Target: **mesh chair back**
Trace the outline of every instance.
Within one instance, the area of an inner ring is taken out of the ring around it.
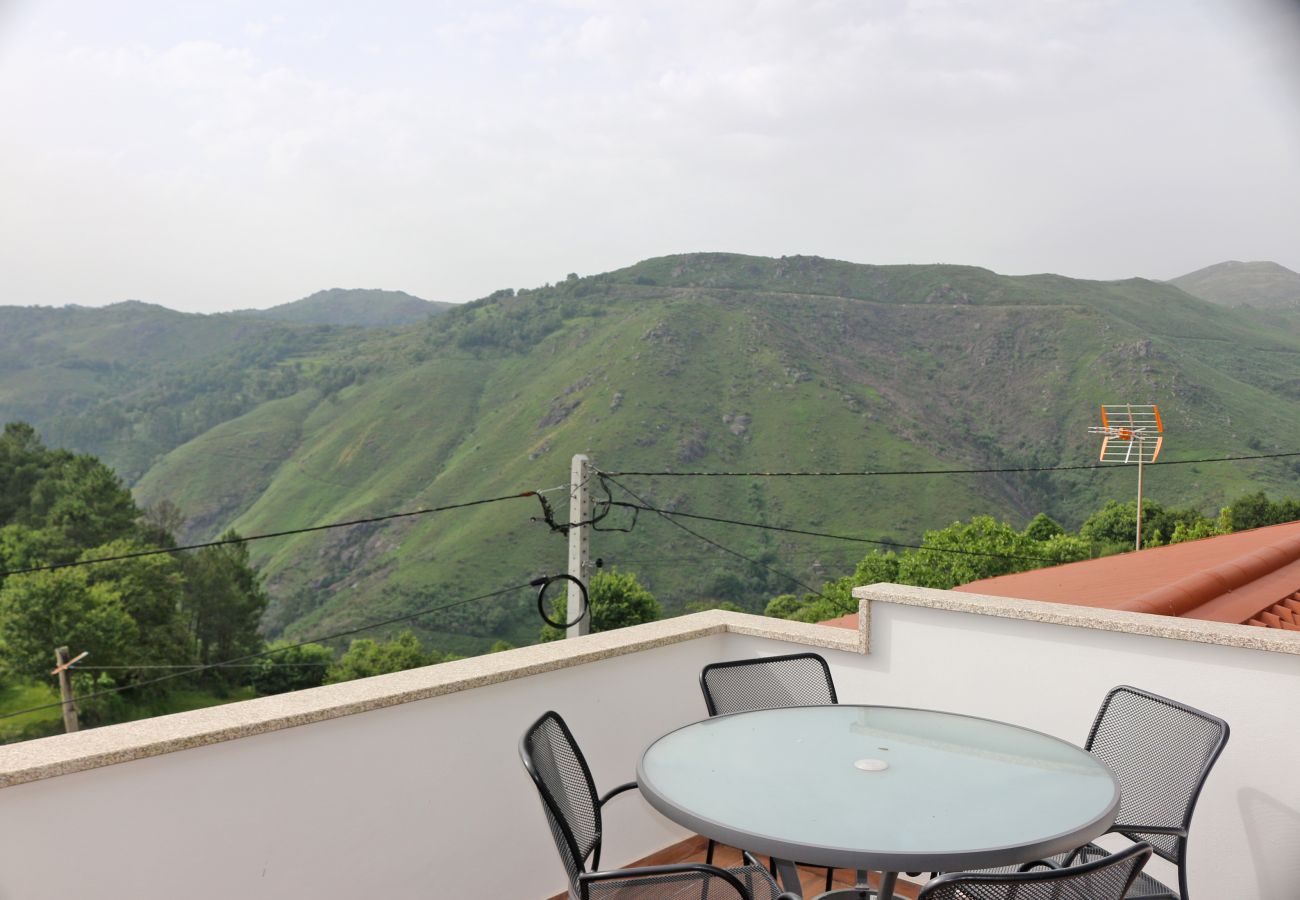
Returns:
[[[817,653],[801,653],[711,664],[702,669],[700,682],[710,716],[784,707],[834,704],[838,702],[830,670],[825,660]]]
[[[918,900],[1122,900],[1152,852],[1150,844],[1137,843],[1116,854],[1079,866],[1060,869],[1037,869],[1026,872],[1001,874],[959,873],[941,876],[927,884],[919,893]]]
[[[584,871],[586,860],[601,842],[601,819],[597,792],[588,766],[568,726],[556,711],[548,711],[525,732],[520,743],[521,758],[540,795],[552,833],[571,884],[576,884],[578,875]]]
[[[1119,686],[1106,695],[1084,747],[1113,770],[1122,791],[1116,822],[1121,825],[1187,828],[1204,782],[1227,741],[1229,729],[1225,721],[1172,700],[1129,686]],[[1181,866],[1187,840],[1173,835],[1152,835],[1137,829],[1124,833],[1132,839],[1149,841],[1160,856]]]

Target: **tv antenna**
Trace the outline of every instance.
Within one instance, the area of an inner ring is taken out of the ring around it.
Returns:
[[[1154,462],[1160,451],[1163,441],[1163,426],[1157,405],[1103,404],[1101,408],[1101,425],[1088,428],[1090,433],[1104,435],[1099,458],[1102,462],[1126,464],[1136,463],[1138,471],[1135,550],[1140,550],[1142,539],[1143,464]]]

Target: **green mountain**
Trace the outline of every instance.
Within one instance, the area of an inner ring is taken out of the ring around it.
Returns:
[[[1262,261],[1252,262],[1229,261],[1207,267],[1169,281],[1189,294],[1214,303],[1232,307],[1251,307],[1263,310],[1300,310],[1300,274],[1273,262]]]
[[[239,314],[302,324],[374,327],[388,327],[418,323],[449,308],[452,304],[424,300],[401,291],[335,288],[318,292],[299,300],[262,310],[243,310]]]
[[[0,307],[0,421],[27,421],[38,426],[46,443],[95,453],[133,483],[165,453],[219,424],[275,398],[291,395],[311,386],[341,385],[356,374],[330,350],[344,329],[295,325],[231,315],[208,316],[180,313],[134,300],[101,308]]]
[[[572,453],[585,452],[606,472],[924,470],[1088,464],[1095,459],[1098,440],[1087,432],[1102,402],[1159,402],[1166,422],[1166,460],[1300,449],[1300,339],[1160,282],[1085,282],[1052,275],[1008,277],[970,266],[862,266],[810,257],[771,259],[724,254],[695,254],[648,260],[625,269],[533,290],[502,291],[400,330],[327,329],[275,332],[288,348],[238,369],[243,386],[289,371],[297,377],[162,453],[133,484],[141,504],[172,500],[190,518],[185,537],[207,537],[232,524],[248,535],[564,486]],[[545,525],[535,496],[253,543],[270,588],[269,630],[304,637],[487,593],[565,567],[566,541]],[[616,476],[612,496],[672,510],[906,543],[916,543],[923,531],[988,511],[1021,524],[1041,510],[1074,527],[1107,499],[1133,496],[1136,472],[1117,467],[1103,471],[815,478]],[[847,573],[870,546],[693,520],[680,524],[759,563],[742,561],[652,513],[614,508],[592,537],[593,556],[639,575],[671,613],[695,602],[727,600],[755,609],[771,597]],[[1299,465],[1277,461],[1159,467],[1147,472],[1146,493],[1165,504],[1215,508],[1249,489],[1294,494]],[[536,638],[535,594],[521,590],[502,598],[452,607],[419,621],[421,636],[443,651],[481,652],[499,637],[519,644]],[[119,401],[102,393],[82,407],[92,422]],[[109,441],[79,448],[125,455],[129,446]],[[0,418],[11,418],[16,402],[0,392]],[[40,404],[25,403],[29,420],[44,429]],[[546,494],[565,520],[565,491]]]

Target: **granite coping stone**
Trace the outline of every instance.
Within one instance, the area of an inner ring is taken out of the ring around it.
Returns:
[[[1278,653],[1300,654],[1300,632],[1154,614],[1079,606],[1058,603],[881,583],[853,589],[853,596],[861,601],[863,624],[861,630],[869,634],[864,622],[871,602],[883,602],[1046,623],[1187,641]]]
[[[741,634],[835,650],[863,653],[866,647],[863,632],[715,610],[594,634],[342,683],[17,743],[0,747],[0,788],[326,720],[499,683],[716,634]]]
[[[0,748],[0,788],[435,697],[718,634],[739,634],[838,651],[868,653],[872,603],[888,603],[1197,642],[1264,651],[1300,654],[1300,633],[1148,614],[886,584],[855,588],[852,595],[860,601],[857,629],[795,622],[717,609],[578,638],[542,644],[375,677],[7,745]]]

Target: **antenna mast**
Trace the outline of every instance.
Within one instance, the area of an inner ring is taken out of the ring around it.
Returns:
[[[1142,539],[1143,464],[1154,462],[1160,451],[1163,441],[1163,425],[1157,405],[1113,404],[1101,406],[1101,425],[1088,428],[1090,433],[1103,435],[1099,461],[1126,464],[1136,463],[1138,472],[1135,549],[1140,551]]]

